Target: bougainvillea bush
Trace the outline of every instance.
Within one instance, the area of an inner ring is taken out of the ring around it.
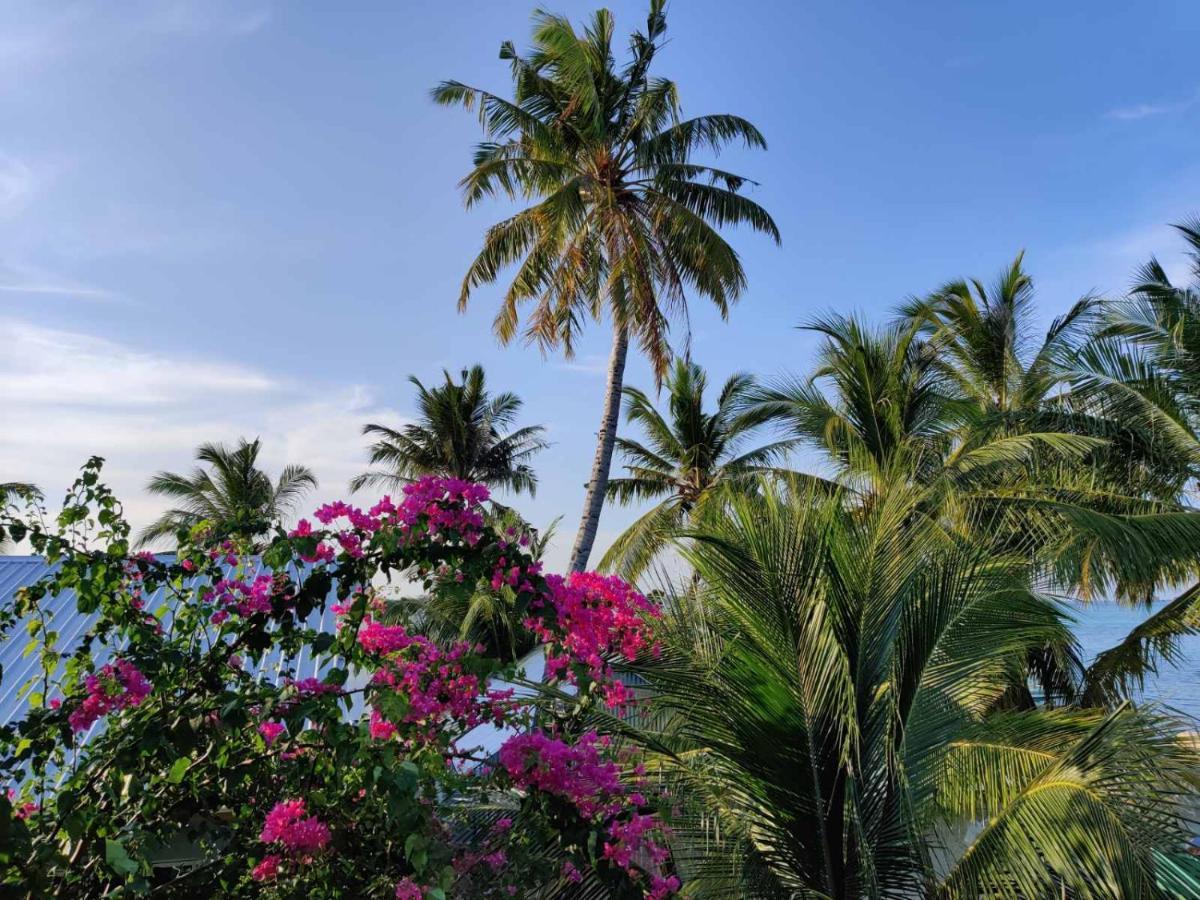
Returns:
[[[9,787],[0,804],[0,876],[6,893],[34,896],[253,896],[430,898],[576,895],[587,887],[613,897],[663,898],[677,893],[659,798],[632,752],[581,724],[592,710],[621,711],[632,699],[614,675],[613,662],[654,653],[654,606],[619,580],[593,575],[545,576],[517,530],[490,524],[482,485],[428,477],[365,510],[343,503],[327,505],[289,531],[276,525],[252,538],[206,523],[180,536],[177,554],[131,554],[120,505],[99,478],[100,459],[87,465],[51,529],[35,517],[5,516],[3,528],[54,564],[51,576],[20,592],[2,622],[7,639],[28,641],[41,666],[22,688],[29,704],[24,718],[0,730],[0,777]],[[512,604],[514,616],[547,647],[546,684],[514,693],[522,672],[469,643],[432,641],[386,606],[384,590],[405,579],[430,596],[488,591]],[[67,590],[95,624],[68,643],[47,626],[45,604]],[[263,664],[266,659],[310,659],[320,678]],[[497,753],[481,749],[475,736],[499,725],[505,738]],[[337,618],[336,631],[311,628],[317,612]]]

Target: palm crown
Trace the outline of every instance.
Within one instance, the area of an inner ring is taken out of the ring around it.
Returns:
[[[797,439],[827,453],[844,475],[886,471],[901,462],[923,472],[938,465],[949,448],[950,404],[939,373],[934,349],[915,324],[903,322],[875,330],[853,316],[831,315],[802,326],[823,336],[816,369],[808,378],[789,377],[754,392],[755,410],[792,431]]]
[[[1086,349],[1074,373],[1077,388],[1111,414],[1140,424],[1172,453],[1186,481],[1193,482],[1200,474],[1200,218],[1175,227],[1186,240],[1194,282],[1189,286],[1173,285],[1160,261],[1153,259],[1139,270],[1128,298],[1107,304],[1100,334]]]
[[[1192,578],[1200,519],[1179,500],[1188,453],[1173,453],[1156,420],[1170,417],[1147,397],[1172,398],[1177,395],[1162,383],[1129,381],[1138,357],[1085,344],[1081,329],[1094,321],[1100,302],[1084,297],[1039,338],[1031,329],[1032,282],[1018,257],[989,288],[976,280],[950,282],[926,298],[908,303],[890,326],[871,329],[852,317],[829,316],[808,326],[824,336],[816,371],[808,380],[790,379],[757,393],[759,407],[837,463],[841,485],[860,489],[857,503],[873,503],[898,480],[937,490],[937,509],[996,552],[1023,552],[1036,560],[1045,583],[1089,597],[1115,590],[1122,597],[1146,600],[1158,586]],[[1189,630],[1195,591],[1191,590],[1082,673],[1065,646],[1036,661],[1046,694],[1110,701],[1130,692],[1162,657],[1173,658],[1177,636]],[[1117,361],[1107,373],[1088,368],[1088,361]]]
[[[484,483],[491,487],[535,494],[537,477],[528,460],[547,446],[541,426],[527,426],[510,431],[523,403],[514,393],[504,392],[493,396],[488,393],[484,370],[478,365],[463,370],[457,383],[447,371],[442,384],[427,388],[415,375],[408,379],[416,387],[419,421],[396,429],[378,424],[366,424],[363,433],[378,438],[370,447],[370,463],[385,467],[359,475],[350,483],[353,490],[369,485],[396,486],[430,473]]]
[[[629,475],[608,481],[608,496],[623,504],[647,499],[660,501],[615,541],[601,562],[601,568],[615,569],[627,578],[636,578],[687,519],[692,510],[711,497],[714,489],[723,484],[753,486],[761,473],[769,472],[795,442],[789,438],[741,452],[748,437],[766,419],[760,411],[744,409],[755,384],[751,376],[740,372],[728,378],[718,394],[716,408],[710,413],[703,408],[708,376],[698,364],[683,358],[677,359],[667,379],[668,398],[666,415],[656,409],[650,398],[638,388],[624,388],[627,421],[639,424],[645,434],[645,443],[626,438],[617,438]]]
[[[179,529],[193,527],[203,521],[212,521],[222,528],[248,535],[260,534],[274,521],[291,511],[304,494],[317,486],[317,478],[307,467],[287,464],[275,481],[257,465],[261,447],[259,439],[249,442],[242,438],[234,448],[208,442],[197,449],[196,460],[208,467],[198,467],[189,475],[166,472],[158,472],[146,486],[150,493],[169,498],[178,504],[145,529],[138,539],[142,546],[174,536]]]
[[[1032,330],[1033,280],[1024,269],[1022,252],[999,276],[990,288],[978,279],[950,281],[927,298],[905,306],[905,317],[923,326],[937,350],[938,367],[958,395],[974,407],[978,415],[1014,416],[1037,410],[1064,381],[1064,365],[1069,361],[1080,325],[1086,323],[1095,300],[1088,296],[1077,301],[1064,316],[1054,321],[1039,343]]]
[[[665,313],[682,310],[687,289],[710,298],[724,314],[745,287],[745,276],[736,253],[712,226],[745,223],[778,239],[777,227],[763,209],[737,192],[748,179],[691,160],[696,148],[718,151],[730,140],[765,149],[765,139],[751,123],[735,115],[707,115],[682,121],[675,82],[650,76],[650,68],[666,28],[662,1],[654,0],[645,32],[631,36],[629,63],[618,69],[612,50],[614,20],[607,10],[597,11],[581,35],[566,18],[538,11],[534,18],[534,49],[523,57],[506,41],[500,55],[511,62],[514,93],[512,101],[456,81],[443,82],[433,93],[439,103],[476,109],[490,140],[477,147],[474,169],[461,183],[468,206],[495,194],[539,202],[489,229],[482,249],[464,278],[459,302],[465,305],[473,288],[494,281],[505,266],[519,264],[496,321],[497,334],[506,342],[517,334],[520,304],[535,301],[527,335],[547,346],[571,349],[583,320],[607,312],[618,326],[636,336],[661,376],[669,361]]]

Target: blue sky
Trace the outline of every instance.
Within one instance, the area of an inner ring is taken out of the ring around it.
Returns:
[[[525,43],[533,0],[446,3],[188,2],[9,2],[0,11],[0,477],[33,479],[56,496],[89,453],[102,453],[135,521],[143,524],[158,507],[139,490],[152,469],[186,467],[197,442],[262,435],[269,463],[308,462],[322,478],[321,497],[337,496],[364,462],[358,427],[365,421],[401,422],[411,412],[408,373],[434,380],[442,368],[483,362],[494,385],[523,395],[529,421],[545,422],[555,445],[540,458],[541,490],[521,507],[538,523],[563,514],[563,545],[574,532],[598,417],[607,334],[596,328],[573,363],[494,343],[489,331],[497,290],[480,290],[466,316],[454,312],[457,283],[499,206],[464,211],[456,187],[480,134],[471,116],[431,105],[428,90],[445,77],[502,90],[507,72],[496,51],[505,37]],[[1178,247],[1163,224],[1200,212],[1200,86],[1191,51],[1200,41],[1200,6],[1194,2],[791,2],[676,1],[669,9],[670,39],[658,70],[679,82],[686,113],[738,112],[763,129],[770,151],[722,160],[761,182],[752,195],[775,215],[784,245],[735,232],[751,287],[727,324],[699,304],[693,307],[693,354],[719,378],[741,368],[768,375],[808,367],[814,342],[792,326],[831,308],[883,318],[893,303],[961,274],[989,277],[1024,247],[1047,320],[1083,292],[1117,290],[1152,251],[1179,268]],[[642,3],[613,3],[620,32],[643,23]],[[618,531],[632,513],[617,510],[604,517],[602,540]],[[551,7],[579,18],[594,4],[563,0]],[[630,367],[630,383],[649,385],[640,360]]]

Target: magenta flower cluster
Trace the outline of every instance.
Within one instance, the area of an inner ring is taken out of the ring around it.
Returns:
[[[361,558],[363,534],[368,536],[385,527],[397,528],[410,539],[418,535],[435,542],[443,542],[457,538],[468,546],[474,546],[481,539],[484,526],[484,518],[479,506],[490,497],[487,486],[458,479],[429,476],[403,487],[403,498],[398,505],[387,495],[366,512],[342,501],[325,504],[313,514],[321,524],[328,526],[340,519],[348,520],[351,528],[336,533],[335,538],[345,552],[356,558]],[[292,537],[310,537],[314,533],[308,520],[301,520],[296,529],[288,534]],[[331,558],[332,549],[324,543],[318,545],[317,558],[324,559]]]
[[[215,604],[218,609],[210,616],[213,624],[219,625],[228,619],[232,611],[245,618],[257,614],[271,615],[273,608],[273,599],[275,592],[275,581],[271,575],[261,574],[251,580],[235,578],[223,578],[214,583],[212,587],[201,596],[204,601]]]
[[[450,720],[467,729],[489,720],[499,724],[504,721],[512,691],[485,690],[478,676],[464,670],[463,661],[478,649],[465,642],[458,642],[445,649],[422,635],[411,634],[401,625],[385,625],[366,618],[358,635],[358,641],[365,650],[379,659],[380,667],[373,676],[371,683],[377,691],[389,691],[403,696],[408,702],[402,723],[422,726],[419,734],[409,736],[429,739],[435,735],[437,726]],[[397,735],[399,723],[388,721],[376,706],[372,712],[370,727],[373,738],[387,739]]]
[[[260,836],[262,843],[281,845],[282,852],[269,854],[252,870],[252,876],[255,880],[264,881],[274,878],[285,868],[285,860],[298,864],[310,863],[312,858],[328,846],[332,837],[329,827],[317,816],[308,815],[305,801],[301,799],[278,802],[267,815]]]
[[[450,582],[476,578],[479,588],[512,589],[526,614],[524,625],[547,645],[547,677],[582,687],[594,683],[608,706],[621,708],[631,699],[612,668],[615,658],[632,659],[660,652],[651,632],[658,608],[620,579],[589,573],[547,577],[523,549],[528,541],[511,531],[480,547],[488,531],[481,504],[489,498],[486,487],[458,480],[428,477],[406,486],[398,504],[387,497],[366,511],[341,501],[324,505],[313,514],[323,531],[303,519],[289,535],[308,542],[301,557],[311,563],[361,559],[375,548],[400,546],[416,551],[418,575]],[[478,657],[484,648],[460,642],[445,647],[400,625],[380,622],[374,602],[357,621],[353,610],[361,610],[361,593],[352,592],[354,598],[334,608],[343,625],[353,625],[357,645],[375,663],[366,698],[370,708],[369,733],[378,740],[401,739],[406,747],[436,744],[446,738],[447,764],[453,759],[454,737],[486,722],[505,724],[518,707],[512,691],[490,691]],[[642,884],[646,897],[661,900],[678,892],[679,879],[662,873],[668,860],[664,827],[645,800],[645,772],[635,766],[629,779],[609,739],[592,731],[573,739],[539,730],[516,734],[501,746],[496,772],[518,790],[548,794],[564,801],[601,836],[600,857]],[[270,851],[252,871],[253,879],[267,881],[308,862],[331,844],[330,828],[299,799],[280,802],[268,813],[260,837]],[[484,865],[489,879],[511,866],[507,819],[498,824],[484,846],[454,859],[454,870],[463,876]],[[221,609],[257,611],[256,581],[224,583],[216,594]],[[421,900],[430,892],[410,875],[395,885],[396,900]],[[290,685],[298,696],[317,696],[341,690],[312,678]],[[269,745],[286,730],[280,722],[262,722],[258,729]],[[562,871],[571,882],[583,878],[572,863]],[[261,588],[269,609],[274,592]],[[516,893],[513,883],[503,883],[504,891]]]
[[[631,700],[628,689],[615,677],[608,659],[618,655],[632,661],[647,651],[657,656],[661,651],[653,639],[651,620],[662,615],[656,606],[618,577],[577,571],[565,579],[554,574],[546,578],[553,617],[546,615],[545,601],[540,598],[530,604],[535,613],[525,623],[547,646],[546,666],[549,676],[577,684],[579,666],[591,680],[602,684],[605,700],[610,707],[620,707]]]
[[[617,762],[608,755],[610,740],[593,732],[584,733],[573,745],[537,730],[511,737],[498,752],[498,761],[515,786],[527,790],[537,790],[560,798],[572,804],[583,818],[599,821],[606,835],[601,856],[636,879],[640,877],[638,867],[649,867],[651,882],[647,897],[662,900],[678,891],[681,882],[674,876],[663,876],[656,871],[670,858],[664,842],[665,830],[657,816],[629,811],[645,804],[645,798],[636,787],[632,791],[623,779]],[[564,876],[573,881],[579,872],[572,865],[564,868]],[[643,771],[639,766],[634,773],[644,783]]]
[[[290,686],[302,697],[307,697],[333,694],[338,695],[343,694],[343,689],[336,685],[326,683],[315,677],[311,677],[290,682]]]
[[[404,878],[396,885],[395,896],[396,900],[422,900],[426,892],[409,878]]]
[[[139,705],[152,690],[152,685],[134,664],[125,660],[117,660],[104,666],[94,674],[87,676],[85,686],[87,694],[81,704],[68,715],[70,727],[76,732],[86,731],[100,718],[110,712]]]
[[[282,723],[274,721],[267,721],[262,723],[258,726],[258,730],[267,745],[270,746],[286,731],[286,726]]]
[[[21,802],[15,789],[9,788],[7,791],[7,797],[10,803],[13,807],[13,814],[17,820],[26,820],[40,810],[39,803],[32,801],[27,801]]]
[[[562,798],[573,804],[585,818],[617,814],[624,806],[624,790],[617,762],[601,755],[601,750],[608,747],[609,739],[590,732],[582,735],[573,745],[539,731],[532,731],[509,738],[498,751],[498,762],[516,786],[523,788],[533,788]]]

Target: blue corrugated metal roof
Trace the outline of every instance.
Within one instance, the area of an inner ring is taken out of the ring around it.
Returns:
[[[3,674],[0,684],[0,726],[23,718],[28,708],[28,680],[41,672],[37,653],[25,654],[26,642],[24,620],[9,632],[8,640],[0,642],[0,664]],[[96,620],[98,613],[83,614],[78,611],[74,591],[65,591],[56,597],[48,595],[42,600],[42,607],[48,616],[47,629],[59,632],[58,649],[68,655],[78,647],[83,637]],[[51,567],[38,556],[0,556],[0,607],[11,604],[17,590],[33,584],[52,572]],[[319,667],[306,648],[297,659],[285,659],[280,650],[273,650],[259,661],[247,660],[247,670],[265,677],[277,684],[285,677],[299,679],[322,676],[331,662]],[[306,622],[307,627],[332,633],[335,628],[335,617],[329,608],[336,598],[331,595],[324,611],[314,611]],[[147,612],[167,606],[165,619],[169,624],[170,606],[164,587],[144,598]],[[111,654],[110,648],[97,647],[96,664],[103,664]],[[170,558],[167,553],[159,558]]]

